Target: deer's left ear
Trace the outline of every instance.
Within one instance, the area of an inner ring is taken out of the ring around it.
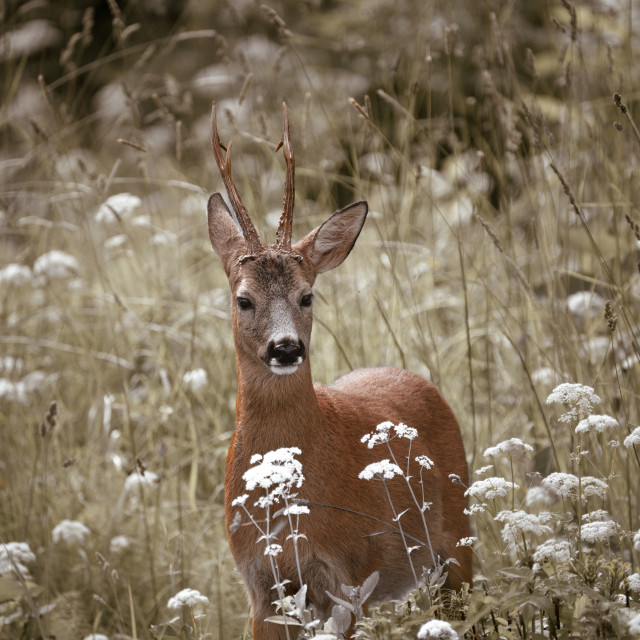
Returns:
[[[292,251],[301,255],[310,261],[317,275],[330,270],[341,264],[349,254],[364,224],[368,211],[367,202],[361,201],[352,204],[334,213],[329,219],[298,242],[292,247]]]

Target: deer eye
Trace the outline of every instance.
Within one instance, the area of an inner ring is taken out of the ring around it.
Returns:
[[[238,296],[236,300],[237,302],[238,307],[243,310],[248,310],[252,308],[253,308],[253,304],[251,300],[248,298],[242,296]]]
[[[313,295],[312,293],[308,293],[308,294],[303,295],[300,301],[300,305],[304,307],[310,307],[312,304],[313,299]]]

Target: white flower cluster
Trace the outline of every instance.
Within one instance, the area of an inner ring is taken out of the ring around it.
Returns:
[[[386,421],[377,425],[375,431],[365,435],[361,438],[361,442],[366,443],[369,449],[379,444],[388,443],[392,438],[397,436],[411,440],[415,439],[418,434],[417,430],[402,423],[396,425],[390,421]]]
[[[402,471],[397,464],[393,463],[388,459],[385,459],[380,461],[369,464],[359,473],[358,478],[366,480],[370,480],[374,478],[383,479],[391,479],[397,475],[403,475]]]
[[[141,199],[137,196],[127,193],[120,193],[109,197],[99,208],[95,215],[95,221],[101,224],[114,224],[121,220],[126,220],[131,218],[141,205]]]
[[[459,636],[448,621],[434,619],[422,625],[418,632],[417,637],[420,640],[458,640]]]
[[[608,429],[616,428],[618,425],[617,421],[613,418],[607,415],[590,415],[580,421],[575,430],[575,433],[587,433],[591,431],[596,431],[597,433],[601,433]]]
[[[547,398],[546,403],[550,404],[554,403],[563,404],[569,407],[569,411],[560,416],[559,420],[562,422],[570,422],[576,420],[581,420],[590,415],[593,405],[601,403],[601,399],[595,393],[593,388],[588,386],[575,383],[563,383],[555,388]]]
[[[533,555],[533,560],[537,563],[542,564],[548,562],[556,564],[562,564],[568,562],[572,556],[572,547],[570,542],[566,540],[558,540],[554,538],[550,538],[539,545]]]
[[[493,500],[500,497],[505,497],[510,490],[519,488],[519,485],[499,477],[490,477],[484,479],[475,481],[465,492],[465,496],[469,496],[475,498],[480,501],[487,500]]]
[[[76,546],[83,546],[87,537],[91,532],[89,528],[81,522],[65,519],[52,529],[52,538],[54,543],[58,543],[63,542],[71,547]]]
[[[636,445],[640,445],[640,426],[637,426],[630,435],[626,437],[623,444],[626,448],[630,448],[632,446]]]
[[[124,484],[124,492],[128,494],[133,491],[139,491],[138,487],[146,488],[150,488],[158,484],[161,478],[155,473],[151,471],[146,471],[143,473],[136,469],[136,470],[126,477]],[[134,498],[137,496],[134,493]]]
[[[583,476],[580,481],[576,475],[562,472],[554,472],[542,480],[542,485],[553,491],[559,496],[568,498],[574,500],[578,499],[578,492],[579,482],[581,485],[581,501],[593,496],[605,499],[608,487],[607,482],[590,476]]]
[[[502,537],[505,542],[510,544],[517,545],[521,543],[524,536],[534,537],[549,535],[552,533],[551,527],[544,523],[548,514],[531,514],[523,510],[505,510],[500,512],[495,516],[495,520],[503,524]]]
[[[243,475],[247,491],[251,491],[258,487],[269,489],[274,486],[279,490],[275,493],[282,493],[294,487],[299,488],[304,480],[302,472],[302,464],[293,456],[302,454],[298,447],[289,447],[267,452],[264,456],[256,453],[251,459],[251,464],[256,465],[246,471]]]
[[[0,544],[0,576],[11,573],[17,572],[25,577],[29,577],[29,571],[25,565],[33,562],[37,559],[26,542],[9,542]]]
[[[182,590],[168,600],[167,606],[169,609],[178,610],[185,606],[190,608],[194,608],[197,606],[203,606],[205,607],[209,605],[209,599],[198,591],[190,588],[187,588]]]
[[[606,521],[599,521],[582,523],[580,531],[582,540],[588,543],[604,542],[617,534],[617,528],[615,523],[611,519]]]
[[[533,447],[523,442],[520,438],[515,437],[499,443],[492,447],[487,448],[483,454],[485,458],[491,456],[502,455],[506,457],[521,458],[525,453],[533,451]]]

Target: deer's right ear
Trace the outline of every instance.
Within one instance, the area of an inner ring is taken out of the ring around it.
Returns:
[[[220,193],[214,193],[209,199],[207,205],[208,232],[213,249],[221,259],[227,275],[235,259],[246,252],[246,243]]]

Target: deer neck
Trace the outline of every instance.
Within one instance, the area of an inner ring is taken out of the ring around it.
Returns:
[[[275,375],[259,364],[242,362],[238,357],[238,391],[236,407],[236,420],[235,445],[249,455],[265,452],[279,448],[296,446],[303,449],[308,441],[315,439],[317,444],[318,430],[316,426],[320,419],[319,405],[312,382],[309,358],[307,358],[295,373],[290,375]]]

